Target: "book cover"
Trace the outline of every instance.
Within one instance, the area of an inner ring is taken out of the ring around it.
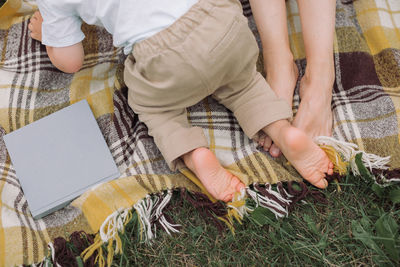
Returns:
[[[21,186],[33,217],[37,219],[65,206],[74,199],[96,184],[111,180],[121,176],[102,134],[86,100],[83,100],[12,132],[4,136],[4,140]]]

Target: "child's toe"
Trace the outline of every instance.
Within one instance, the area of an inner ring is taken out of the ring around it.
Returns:
[[[258,142],[258,145],[262,147],[264,146],[264,138],[260,138]]]
[[[280,156],[281,152],[279,148],[274,144],[272,144],[270,149],[269,152],[271,156],[276,158]]]
[[[327,174],[330,175],[334,174],[333,173],[334,166],[332,162],[329,162]]]
[[[315,183],[314,182],[314,186],[319,187],[317,188],[325,189],[328,185],[328,183],[326,179],[324,178],[323,178],[319,180]]]
[[[235,188],[237,192],[240,192],[244,187],[245,189],[245,185],[241,182],[239,182],[236,186]]]
[[[230,202],[233,198],[233,194],[229,194],[225,196],[225,197],[221,200],[225,202]]]
[[[269,151],[270,148],[272,144],[272,142],[271,138],[267,137],[265,137],[264,142],[263,148],[265,151]]]

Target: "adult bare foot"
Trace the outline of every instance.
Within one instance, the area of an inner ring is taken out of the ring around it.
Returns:
[[[294,166],[301,176],[315,186],[321,188],[326,188],[328,184],[327,180],[325,178],[325,174],[333,175],[333,165],[323,150],[318,147],[304,132],[290,125],[288,121],[282,120],[273,123],[263,129],[274,139],[272,140],[280,147],[283,153],[288,160]]]
[[[290,107],[292,107],[293,97],[295,87],[297,82],[298,74],[298,69],[291,56],[290,55],[288,60],[279,60],[277,57],[278,62],[274,62],[271,58],[265,61],[267,81],[279,98],[286,100]],[[265,135],[259,138],[259,144],[265,151],[269,151],[272,157],[277,157],[281,155],[280,150],[278,146],[274,144],[269,136]],[[265,55],[266,58],[268,55]]]
[[[334,71],[332,67],[326,69],[326,71],[322,68],[320,69],[318,74],[312,75],[305,74],[301,80],[300,85],[300,97],[301,99],[298,111],[293,121],[293,125],[307,133],[312,138],[319,136],[332,136],[332,131],[333,117],[331,107],[332,91],[334,80]]]
[[[215,198],[226,202],[231,201],[233,197],[235,192],[239,192],[239,191],[246,186],[236,177],[223,168],[216,157],[213,152],[206,148],[202,147],[194,150],[184,155],[183,159],[187,167],[194,172],[199,179],[205,187],[208,192]]]

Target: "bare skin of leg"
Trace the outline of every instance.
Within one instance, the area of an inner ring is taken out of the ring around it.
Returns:
[[[286,16],[286,9],[285,0],[276,0],[272,1],[258,0],[250,0],[252,10],[262,42],[263,50],[264,65],[267,77],[267,81],[278,97],[286,100],[291,107],[298,74],[298,70],[293,60],[293,56],[290,49]],[[280,149],[272,141],[270,137],[266,136],[262,136],[259,140],[259,144],[274,157],[280,156]]]
[[[208,192],[215,198],[226,202],[231,201],[235,192],[238,192],[246,186],[236,177],[223,168],[212,151],[205,147],[201,147],[191,151],[191,152],[184,154],[182,157],[186,166],[196,175],[205,187]]]
[[[306,1],[298,1],[299,10],[306,55],[307,65],[305,73],[300,84],[300,96],[301,100],[298,112],[294,118],[293,125],[306,132],[310,137],[314,137],[322,135],[327,136],[331,136],[332,132],[332,113],[331,109],[332,89],[335,77],[334,68],[333,51],[335,18],[335,0],[308,0]]]
[[[333,165],[323,150],[316,145],[308,135],[301,130],[293,126],[286,120],[279,120],[263,128],[263,130],[267,135],[271,137],[275,144],[279,146],[287,159],[295,168],[300,174],[305,179],[318,188],[326,188],[328,184],[327,180],[325,178],[325,174],[333,175]]]

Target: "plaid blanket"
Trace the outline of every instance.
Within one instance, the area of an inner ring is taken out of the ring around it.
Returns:
[[[87,36],[84,43],[86,57],[83,69],[74,75],[61,73],[52,66],[42,45],[30,38],[27,28],[28,19],[36,8],[34,1],[20,0],[9,0],[0,10],[0,266],[10,266],[42,262],[52,247],[51,242],[58,237],[74,240],[74,232],[81,231],[92,234],[101,233],[93,240],[89,240],[95,245],[113,239],[118,248],[118,238],[112,230],[119,229],[113,226],[128,221],[132,214],[126,211],[132,208],[144,219],[151,209],[157,210],[169,201],[172,189],[184,188],[192,192],[201,192],[202,188],[195,177],[186,169],[171,173],[145,127],[127,105],[127,90],[122,82],[123,55],[122,50],[113,48],[111,37],[101,28],[84,25],[83,30]],[[392,168],[400,168],[399,122],[400,102],[400,2],[392,0],[358,0],[353,3],[344,4],[338,0],[335,41],[335,51],[336,81],[334,86],[332,107],[334,114],[334,137],[340,140],[352,142],[358,145],[360,149],[382,156],[390,155]],[[118,180],[97,186],[72,202],[69,206],[40,220],[33,220],[2,138],[6,134],[82,99],[87,99],[122,175]],[[280,181],[302,181],[296,171],[281,158],[276,160],[259,150],[254,142],[246,137],[230,112],[210,97],[189,108],[188,117],[193,125],[201,126],[209,141],[210,146],[225,167],[249,185],[254,185],[255,191],[248,191],[249,195],[260,192],[259,199],[266,199],[264,206],[270,208],[279,216],[287,214],[287,194]],[[287,6],[291,45],[300,73],[304,73],[305,63],[299,16],[295,0],[289,0]],[[250,27],[256,32],[248,2],[243,0],[244,14],[250,18]],[[160,222],[167,231],[173,231],[175,227],[161,216]],[[143,233],[150,238],[152,233],[150,225],[143,219]],[[299,101],[297,87],[293,106],[296,113]],[[273,191],[270,185],[278,184]],[[262,70],[261,59],[258,68]],[[261,188],[259,184],[268,185]]]

